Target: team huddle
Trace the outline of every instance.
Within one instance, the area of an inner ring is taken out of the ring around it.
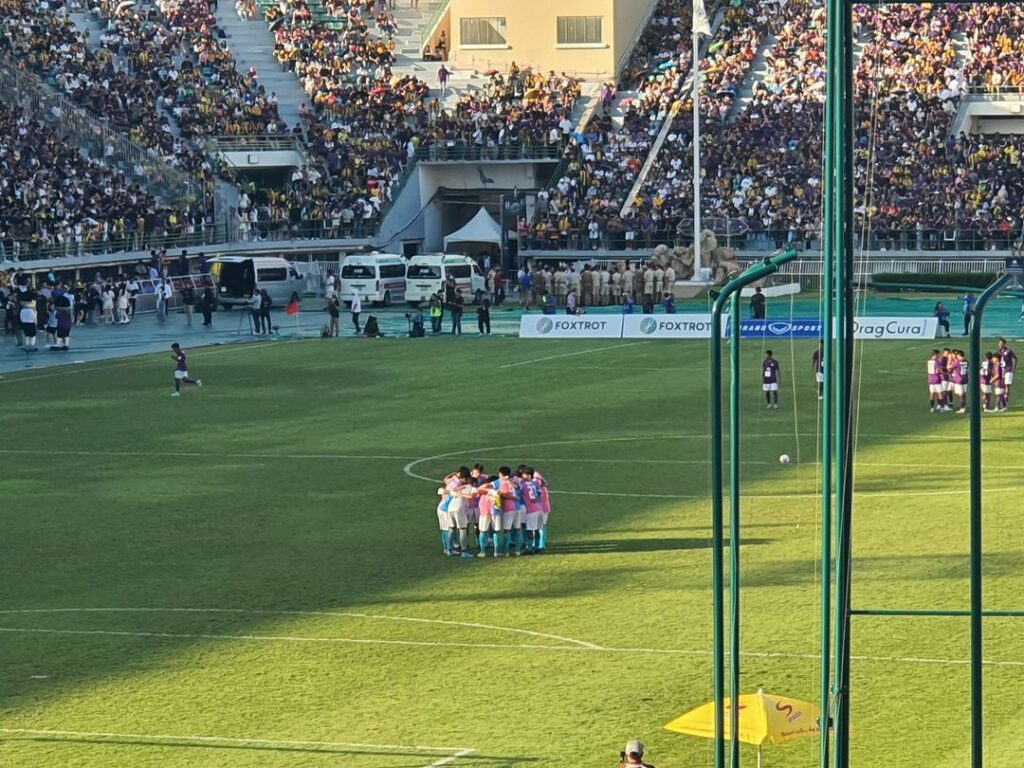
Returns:
[[[963,351],[946,348],[941,351],[933,350],[926,364],[929,394],[929,403],[931,412],[953,411],[953,396],[958,398],[958,408],[956,412],[961,414],[966,412],[970,365]],[[1008,346],[1005,338],[999,337],[997,351],[985,353],[978,370],[984,410],[988,412],[1004,412],[1008,410],[1017,356]]]
[[[471,468],[461,467],[444,478],[444,486],[437,491],[440,497],[437,512],[444,554],[448,556],[474,557],[470,544],[475,537],[478,547],[476,557],[485,557],[490,546],[494,557],[543,553],[547,546],[547,526],[550,509],[548,485],[542,475],[531,467],[520,465],[514,472],[507,466],[500,467],[497,476],[488,475],[479,462]]]

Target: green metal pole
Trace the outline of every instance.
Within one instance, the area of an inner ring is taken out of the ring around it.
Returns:
[[[725,768],[724,718],[724,594],[723,571],[724,550],[723,533],[724,523],[722,489],[723,480],[722,463],[722,386],[721,355],[722,319],[721,311],[716,300],[712,307],[711,370],[711,446],[712,560],[713,652],[714,730],[714,768]]]
[[[840,98],[836,117],[840,140],[837,145],[836,166],[839,193],[836,203],[837,246],[842,273],[837,272],[837,307],[842,307],[842,324],[838,322],[841,363],[836,378],[843,394],[836,400],[837,442],[836,466],[837,480],[842,477],[842,487],[837,484],[836,499],[840,521],[837,531],[837,559],[841,567],[837,572],[837,665],[836,677],[839,691],[836,730],[837,767],[849,767],[851,693],[850,688],[852,578],[853,506],[854,461],[853,440],[854,317],[856,308],[853,284],[855,278],[853,153],[854,141],[854,111],[852,21],[844,0],[843,23],[839,26],[840,40],[836,42],[840,65],[835,75],[840,85]]]
[[[820,452],[822,471],[822,488],[821,635],[820,688],[821,732],[819,764],[821,768],[828,768],[831,762],[830,731],[828,725],[832,711],[831,686],[831,645],[832,545],[833,527],[831,497],[832,489],[832,447],[834,376],[835,369],[834,354],[833,321],[835,298],[834,259],[835,174],[836,135],[832,129],[837,99],[833,75],[835,54],[833,43],[840,18],[836,3],[830,0],[827,12],[827,35],[826,97],[824,120],[824,137],[825,147],[823,197],[823,302],[821,315],[823,323],[823,362],[824,376],[820,444]]]
[[[712,537],[713,671],[715,735],[714,740],[714,768],[725,768],[724,698],[725,694],[724,587],[724,548],[723,475],[722,468],[723,446],[722,417],[722,316],[731,296],[746,286],[776,272],[780,266],[796,257],[796,252],[788,246],[783,252],[749,268],[726,284],[712,305],[711,369],[710,374],[711,402],[711,476]],[[730,483],[738,489],[738,475],[734,471]],[[733,380],[730,385],[736,390],[739,386],[739,380]],[[738,663],[739,655],[735,654],[734,661]]]
[[[736,291],[731,298],[731,347],[730,351],[731,373],[730,404],[730,524],[729,552],[730,556],[729,579],[730,611],[730,686],[732,705],[730,736],[730,768],[740,768],[741,751],[739,737],[739,719],[737,707],[740,695],[740,558],[740,437],[739,433],[741,365],[740,355],[741,321],[740,291]]]
[[[983,500],[982,453],[982,413],[980,383],[982,321],[985,309],[990,300],[1012,281],[1011,275],[1003,274],[985,290],[977,300],[970,338],[970,364],[975,367],[968,379],[970,439],[970,656],[971,678],[971,768],[982,768],[984,763],[983,752],[983,606],[982,583],[983,528],[982,509]]]

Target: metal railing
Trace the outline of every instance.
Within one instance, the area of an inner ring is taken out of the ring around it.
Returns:
[[[160,203],[174,207],[185,207],[190,203],[200,201],[205,190],[202,184],[184,172],[172,166],[110,128],[105,119],[91,115],[52,89],[33,74],[20,70],[5,54],[0,59],[0,97],[6,104],[16,106],[52,127],[70,144],[87,151],[90,157],[101,159],[122,172],[130,180],[140,182]]]
[[[972,96],[977,96],[994,100],[1001,96],[1024,96],[1024,85],[995,85],[974,83],[967,86],[966,93]]]
[[[434,34],[441,20],[451,4],[451,0],[442,0],[424,25],[420,40],[419,49],[421,55],[426,48],[430,45]]]
[[[447,145],[449,144],[436,143],[426,147],[417,148],[415,160],[422,162],[445,162],[458,161],[469,162],[496,161],[528,161],[532,160],[555,161],[562,159],[563,144],[483,146]]]
[[[222,136],[212,137],[207,140],[207,146],[211,155],[220,152],[257,151],[292,151],[301,152],[298,146],[299,142],[293,135],[253,135],[249,136],[239,135],[237,136]]]
[[[149,234],[131,233],[91,240],[61,243],[43,243],[0,240],[0,262],[23,262],[98,255],[111,255],[141,251],[206,246],[225,243],[228,234],[224,225],[213,224],[202,227],[200,231],[162,232]]]

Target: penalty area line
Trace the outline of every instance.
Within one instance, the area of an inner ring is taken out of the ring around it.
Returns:
[[[457,648],[516,651],[547,651],[644,656],[674,656],[706,658],[713,654],[709,650],[643,648],[637,647],[615,647],[592,645],[564,645],[415,641],[385,639],[264,635],[225,635],[188,633],[142,632],[115,630],[67,630],[61,629],[0,627],[0,633],[7,633],[131,637],[165,639],[201,639],[235,641],[322,644],[350,644],[374,646],[400,646],[416,648]],[[853,661],[888,663],[963,666],[971,663],[968,659],[859,655],[850,657]],[[743,651],[740,655],[747,658],[800,660],[817,660],[821,655],[777,652]],[[1024,668],[1024,660],[983,660],[986,666],[1010,668]]]
[[[163,742],[169,745],[221,745],[235,747],[249,747],[255,749],[309,749],[327,751],[375,750],[400,753],[452,753],[442,757],[428,767],[447,765],[457,759],[473,754],[476,750],[463,747],[444,747],[409,745],[353,743],[345,742],[302,740],[283,740],[259,738],[245,738],[199,735],[146,734],[15,728],[0,728],[0,734],[66,740],[85,739],[119,741]]]

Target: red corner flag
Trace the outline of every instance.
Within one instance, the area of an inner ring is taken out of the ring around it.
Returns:
[[[300,310],[300,303],[297,299],[293,299],[287,306],[285,311],[286,315],[290,316],[297,315]]]

